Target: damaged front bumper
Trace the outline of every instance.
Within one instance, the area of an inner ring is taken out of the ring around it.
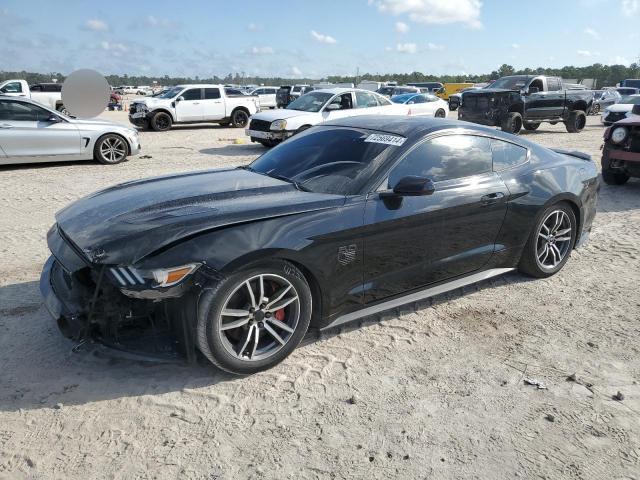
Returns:
[[[250,137],[253,142],[261,140],[282,141],[294,135],[295,131],[261,131],[257,130],[245,129],[245,134]]]
[[[46,308],[56,322],[63,335],[77,342],[91,341],[149,358],[169,360],[185,359],[191,362],[195,359],[194,341],[197,322],[197,300],[200,290],[197,282],[190,280],[188,284],[166,289],[162,291],[126,290],[115,285],[109,275],[109,267],[89,262],[62,238],[58,231],[52,229],[48,241],[53,254],[45,263],[40,280],[40,289]]]

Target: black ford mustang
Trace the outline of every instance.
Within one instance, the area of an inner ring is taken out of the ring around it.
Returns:
[[[77,340],[91,339],[119,348],[194,357],[196,349],[221,368],[234,373],[250,373],[268,368],[283,360],[297,346],[309,328],[324,329],[517,269],[536,278],[553,275],[564,266],[572,250],[586,240],[594,218],[598,186],[596,165],[585,154],[552,151],[509,134],[463,122],[412,117],[352,117],[305,130],[244,167],[181,174],[126,183],[95,193],[60,210],[47,237],[52,256],[46,263],[40,283],[45,302],[64,334]]]

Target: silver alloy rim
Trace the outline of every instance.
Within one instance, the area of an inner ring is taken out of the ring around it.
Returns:
[[[571,221],[567,213],[562,210],[555,210],[548,215],[543,222],[538,233],[536,248],[537,261],[541,268],[545,270],[551,270],[557,267],[564,259],[568,253],[571,247],[572,233],[572,228]]]
[[[125,158],[126,154],[126,148],[124,144],[123,140],[117,137],[109,137],[104,140],[100,146],[100,150],[102,157],[111,163],[118,162]]]
[[[300,299],[295,287],[286,279],[276,274],[261,274],[249,278],[238,285],[227,298],[223,304],[218,333],[226,350],[235,357],[244,361],[258,361],[273,356],[287,344],[296,330],[300,316]]]

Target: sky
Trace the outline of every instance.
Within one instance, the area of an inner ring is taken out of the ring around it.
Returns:
[[[262,0],[225,1],[213,0],[156,1],[138,0],[111,0],[104,2],[89,0],[0,0],[0,70],[69,73],[80,68],[92,68],[104,74],[157,75],[200,77],[238,73],[253,76],[268,76],[322,78],[329,75],[355,75],[358,68],[360,73],[397,73],[417,71],[429,74],[465,74],[488,73],[506,63],[518,68],[581,66],[597,63],[627,65],[640,57],[640,0],[539,0],[532,2],[492,0],[279,0],[273,3]]]

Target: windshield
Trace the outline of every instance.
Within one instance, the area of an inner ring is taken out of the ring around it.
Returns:
[[[404,104],[405,103],[417,95],[413,93],[411,94],[404,94],[395,96],[391,98],[392,102],[400,104]]]
[[[627,104],[640,105],[640,95],[629,95],[627,96],[623,96],[618,103],[625,104]]]
[[[365,140],[371,137],[372,132],[362,129],[326,126],[316,127],[295,136],[264,154],[253,162],[249,168],[253,171],[277,178],[295,182],[301,189],[319,193],[346,195],[358,193],[365,183],[372,178],[391,153],[399,147],[388,144]]]
[[[519,90],[524,87],[530,78],[526,76],[509,76],[507,77],[503,77],[497,80],[491,84],[490,88],[500,89],[515,90]]]
[[[319,112],[326,102],[333,97],[334,94],[318,92],[311,92],[300,97],[287,106],[286,109],[310,112]]]
[[[163,98],[167,99],[172,98],[178,95],[183,89],[182,87],[174,87],[159,95],[158,94],[158,98]]]

